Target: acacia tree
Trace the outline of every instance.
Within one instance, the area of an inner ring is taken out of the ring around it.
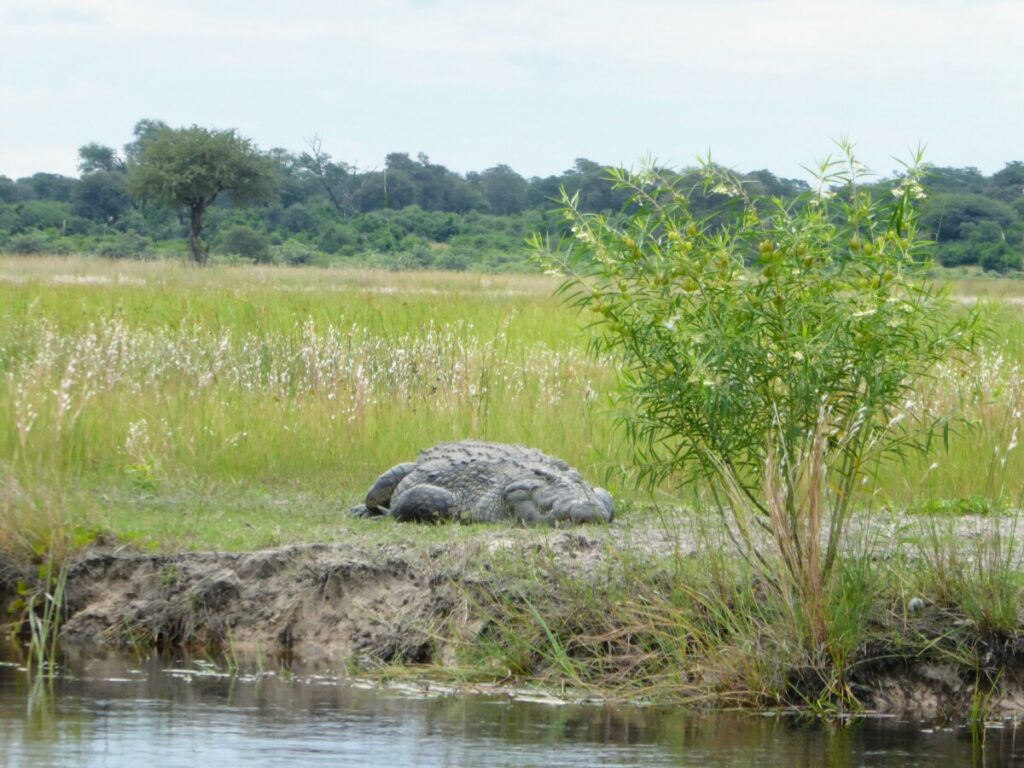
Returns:
[[[233,204],[238,205],[269,201],[273,195],[273,164],[248,140],[237,135],[234,130],[213,130],[195,126],[179,129],[161,128],[145,143],[130,166],[131,191],[138,197],[171,207],[184,207],[188,213],[190,228],[189,244],[193,261],[198,264],[206,264],[208,250],[201,238],[206,211],[222,193],[229,193]]]

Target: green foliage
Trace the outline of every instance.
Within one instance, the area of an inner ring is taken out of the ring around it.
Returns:
[[[316,263],[318,254],[316,249],[296,239],[289,239],[278,245],[269,249],[274,262],[292,265],[310,265]]]
[[[72,197],[76,183],[75,179],[56,174],[41,172],[26,178],[19,178],[16,183],[18,188],[18,197],[23,200],[43,200],[59,202],[69,202]]]
[[[110,147],[91,142],[79,148],[79,170],[84,174],[90,174],[98,172],[123,172],[125,168],[124,161],[118,156],[116,150]]]
[[[941,194],[945,193],[956,194],[984,194],[987,179],[976,167],[956,168],[948,168],[940,167],[929,169],[927,176],[927,184],[929,191],[933,194]]]
[[[922,195],[920,162],[912,164],[891,194],[877,200],[859,184],[865,172],[844,144],[845,158],[821,166],[819,189],[793,201],[748,197],[741,179],[706,162],[703,191],[725,196],[728,202],[712,214],[697,218],[678,178],[655,170],[611,172],[613,187],[629,194],[630,207],[623,217],[584,213],[577,197],[563,193],[563,212],[574,234],[574,245],[551,255],[539,239],[535,244],[542,256],[572,275],[564,287],[578,304],[593,312],[597,349],[621,362],[625,427],[643,477],[654,483],[667,479],[705,484],[716,506],[736,518],[738,546],[761,564],[768,562],[753,532],[759,522],[771,530],[787,585],[801,605],[816,643],[825,637],[824,593],[855,492],[868,467],[888,453],[926,444],[934,424],[902,425],[919,415],[905,408],[915,383],[937,364],[971,348],[974,315],[950,316],[943,291],[924,283],[914,201]]]
[[[1004,242],[989,242],[976,249],[980,253],[979,262],[980,266],[987,271],[1005,273],[1024,269],[1024,254],[1007,246]]]
[[[265,263],[270,261],[270,250],[266,239],[262,234],[250,227],[242,225],[235,225],[224,232],[220,238],[220,248],[224,253],[236,255],[250,259],[257,263]]]
[[[281,223],[281,228],[288,232],[295,234],[306,232],[314,232],[318,229],[320,222],[313,210],[305,204],[297,203],[285,208]]]
[[[6,176],[0,175],[0,203],[13,203],[17,201],[18,197],[18,190],[17,186],[13,180]]]
[[[925,515],[950,516],[986,516],[996,514],[1004,511],[998,503],[994,503],[992,498],[979,494],[974,494],[969,496],[949,499],[944,498],[940,499],[930,498],[915,506],[914,512]]]
[[[38,201],[34,200],[21,203],[13,207],[14,219],[12,232],[25,233],[34,230],[55,230],[62,229],[64,225],[71,216],[71,212],[67,204],[48,201]]]
[[[8,243],[6,249],[12,253],[23,255],[30,254],[52,253],[56,250],[57,245],[52,238],[41,232],[33,232],[14,236]]]
[[[65,599],[65,590],[68,570],[66,563],[58,563],[49,558],[39,568],[39,586],[32,593],[27,595],[26,613],[30,629],[30,639],[28,647],[28,667],[38,674],[51,676],[56,673],[59,654],[59,634],[66,610]]]
[[[931,233],[937,242],[961,239],[964,235],[963,228],[965,224],[972,224],[981,221],[991,222],[1003,229],[1012,226],[1016,218],[1011,207],[1005,203],[979,194],[947,194],[930,202],[922,216],[921,226]]]
[[[1024,230],[1018,214],[1011,205],[998,198],[975,192],[938,194],[924,205],[921,221],[922,231],[937,241],[936,258],[942,265],[951,267],[969,264],[978,264],[988,271],[1003,272],[1021,269],[1024,243]],[[963,187],[977,189],[977,181],[972,179],[972,184],[963,183]],[[948,175],[939,182],[949,185]]]
[[[345,253],[349,254],[353,253],[359,240],[358,234],[352,226],[338,223],[331,225],[320,236],[317,242],[318,248],[322,251],[329,254]]]
[[[303,153],[276,147],[258,157],[279,193],[279,202],[254,208],[242,216],[231,209],[247,195],[230,189],[189,206],[171,195],[166,208],[150,204],[137,189],[126,186],[128,168],[138,169],[144,150],[174,134],[182,144],[186,133],[200,128],[173,130],[160,119],[138,120],[121,156],[114,147],[92,142],[78,149],[80,179],[42,172],[14,181],[0,176],[0,247],[13,236],[33,230],[60,230],[60,235],[117,239],[117,232],[133,231],[154,241],[160,254],[180,251],[169,242],[189,234],[193,259],[206,259],[205,240],[215,241],[229,227],[242,224],[262,233],[272,245],[294,238],[319,252],[306,263],[358,263],[392,269],[413,268],[524,271],[532,268],[523,248],[524,237],[538,230],[555,239],[569,234],[563,224],[550,210],[562,187],[579,195],[578,208],[586,212],[622,211],[629,194],[605,183],[606,166],[582,157],[561,174],[526,179],[505,164],[461,175],[431,161],[425,154],[388,153],[383,168],[364,171],[351,164],[331,158],[315,137]],[[1006,274],[1024,267],[1024,164],[1015,160],[990,177],[970,168],[928,168],[921,232],[938,241],[936,262],[948,267],[973,266]],[[742,174],[745,189],[754,196],[772,196],[791,201],[809,190],[806,181],[778,177],[764,169]],[[690,197],[691,214],[704,220],[719,210],[725,196],[710,191]],[[689,168],[677,173],[662,169],[681,188],[702,187],[701,169]],[[196,162],[189,183],[207,178],[210,165]],[[102,246],[89,242],[88,251],[122,250],[120,242]],[[254,148],[231,131],[213,132],[229,143],[232,136],[242,145]],[[77,240],[54,241],[63,252],[82,246]],[[873,185],[881,195],[888,194],[887,182]],[[188,160],[175,176],[183,180]],[[268,200],[261,192],[248,202]]]
[[[529,183],[507,165],[502,164],[468,176],[468,180],[483,196],[492,212],[499,215],[506,215],[521,211],[529,205]]]
[[[1024,194],[1024,162],[1017,160],[1006,164],[1003,169],[992,175],[988,190],[989,194],[999,199],[1012,203],[1019,202]]]
[[[127,176],[121,171],[96,171],[83,176],[76,188],[73,197],[73,210],[76,215],[105,223],[114,223],[130,209],[132,203],[128,191]]]
[[[190,245],[193,261],[205,264],[208,251],[200,238],[206,210],[222,193],[229,192],[234,205],[270,200],[273,192],[273,175],[271,162],[255,149],[250,141],[238,136],[233,130],[219,131],[193,126],[180,129],[160,128],[144,144],[130,167],[131,189],[138,197],[171,207],[184,207],[189,213],[191,230]]]
[[[103,238],[96,248],[97,255],[113,258],[141,258],[151,252],[152,244],[150,239],[135,232],[124,232]]]
[[[981,633],[1014,638],[1019,631],[1021,606],[1024,602],[1024,576],[1019,567],[1021,554],[1017,536],[1020,517],[1018,512],[1008,517],[991,517],[976,525],[970,535],[964,536],[964,527],[958,528],[955,523],[931,518],[917,542],[919,568],[917,576],[921,583],[914,587],[937,607],[962,611]]]
[[[133,128],[133,140],[124,146],[125,159],[129,163],[136,161],[144,147],[164,130],[168,130],[169,126],[163,120],[144,118],[136,122]]]

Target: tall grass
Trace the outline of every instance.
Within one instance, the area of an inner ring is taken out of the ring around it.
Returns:
[[[360,496],[381,470],[439,441],[469,437],[527,443],[564,458],[596,482],[608,483],[618,495],[634,495],[628,454],[613,425],[607,397],[615,379],[613,364],[589,357],[577,313],[552,296],[556,284],[549,278],[246,267],[187,268],[175,263],[128,263],[74,258],[0,258],[0,458],[4,479],[3,536],[9,539],[19,530],[54,528],[44,519],[86,529],[98,523],[178,545],[175,523],[190,515],[195,527],[231,509],[244,510],[255,527],[284,508],[316,515],[319,524]],[[991,506],[1020,504],[1024,464],[1016,443],[1024,407],[1020,369],[1024,355],[1024,318],[1018,305],[1006,304],[997,316],[997,332],[974,369],[939,369],[905,408],[957,412],[969,422],[934,457],[884,467],[859,503],[921,508],[980,498]],[[252,546],[252,539],[227,537],[239,522],[206,528],[193,546]],[[294,520],[268,542],[303,536]]]
[[[607,402],[616,375],[611,363],[589,357],[575,311],[551,297],[555,283],[545,278],[379,273],[244,267],[195,270],[172,264],[115,263],[82,259],[0,259],[0,547],[24,553],[42,565],[30,619],[40,669],[47,668],[60,620],[62,557],[103,528],[160,545],[233,548],[344,535],[352,530],[342,515],[381,470],[440,440],[470,437],[527,443],[563,457],[589,477],[638,502],[625,510],[638,518],[650,499],[638,491]],[[524,678],[645,696],[758,705],[809,704],[822,709],[856,703],[854,679],[877,660],[903,655],[983,665],[973,632],[1008,638],[1016,632],[1023,590],[1015,528],[981,523],[978,537],[965,537],[953,516],[912,516],[885,545],[853,543],[827,581],[806,584],[813,611],[765,584],[774,571],[732,556],[726,530],[669,480],[657,493],[663,505],[638,525],[699,542],[698,555],[653,556],[642,542],[609,548],[598,573],[570,569],[541,545],[535,554],[497,550],[487,562],[501,578],[476,581],[469,589],[485,625],[457,654],[472,676]],[[994,333],[973,368],[941,364],[902,407],[908,424],[922,413],[955,414],[964,426],[938,439],[933,454],[881,466],[853,503],[916,512],[993,511],[1022,506],[1024,465],[1017,443],[1024,409],[1024,313],[1008,300],[995,310]],[[377,536],[429,538],[459,533],[381,526]],[[813,496],[818,490],[801,461],[793,461],[791,486]],[[798,533],[825,545],[827,514]],[[821,569],[792,555],[792,571],[807,577]],[[925,598],[923,614],[908,613],[912,597]]]
[[[827,630],[821,645],[807,644],[807,619],[786,595],[765,583],[758,567],[731,555],[724,530],[715,524],[700,528],[693,517],[673,511],[662,518],[668,534],[695,545],[695,552],[653,553],[640,542],[624,542],[590,570],[575,568],[546,549],[495,556],[488,569],[502,578],[470,581],[465,592],[484,629],[457,647],[462,676],[532,681],[548,687],[566,686],[603,695],[723,706],[796,707],[826,714],[847,714],[866,705],[878,679],[906,678],[917,664],[945,666],[974,688],[973,706],[999,700],[1003,679],[1016,673],[1022,594],[1019,547],[1013,542],[1019,517],[1004,522],[1002,529],[982,525],[975,536],[965,536],[962,524],[918,517],[894,534],[858,530],[821,592]],[[924,607],[914,608],[914,598],[923,599]]]
[[[956,418],[953,429],[935,441],[931,455],[907,455],[904,462],[890,464],[881,468],[875,493],[881,504],[932,510],[945,508],[978,511],[1021,507],[1024,502],[1024,457],[1018,447],[1019,439],[1024,438],[1024,307],[1018,304],[998,303],[988,308],[992,332],[974,366],[940,365],[904,405],[904,414],[913,416],[920,413],[951,414]]]
[[[794,617],[792,602],[762,580],[756,567],[732,555],[720,527],[695,529],[692,520],[671,512],[662,519],[667,535],[698,543],[699,554],[655,555],[635,543],[621,546],[594,571],[584,572],[570,568],[543,550],[534,555],[517,553],[514,565],[497,559],[492,567],[501,574],[517,574],[512,580],[474,582],[468,594],[485,629],[459,650],[464,667],[486,677],[527,678],[549,685],[568,685],[626,697],[751,706],[798,705],[824,709],[857,704],[850,685],[854,667],[865,662],[864,647],[877,636],[891,598],[886,573],[864,553],[841,560],[822,597],[830,629],[829,642],[825,649],[808,646],[802,617]]]
[[[556,350],[542,343],[513,345],[510,339],[516,315],[510,313],[495,331],[479,333],[471,321],[457,321],[446,327],[427,320],[417,332],[383,335],[339,317],[337,322],[318,326],[307,318],[271,335],[236,329],[213,332],[198,323],[175,329],[138,329],[118,319],[89,322],[77,333],[58,333],[46,319],[25,327],[18,336],[21,349],[10,352],[2,394],[9,404],[11,419],[3,447],[18,465],[59,467],[66,473],[102,474],[128,467],[136,479],[150,472],[175,478],[199,472],[207,476],[260,479],[320,477],[333,466],[361,485],[387,461],[435,441],[468,436],[546,442],[551,450],[568,451],[587,465],[600,461],[586,441],[568,433],[577,425],[584,431],[594,423],[596,389],[603,372],[576,349]]]
[[[177,265],[130,264],[116,272],[105,262],[34,260],[0,262],[0,456],[14,484],[30,492],[37,487],[83,490],[99,501],[128,494],[150,498],[260,488],[333,500],[338,511],[361,495],[382,470],[439,441],[470,437],[532,444],[569,461],[595,481],[614,482],[625,460],[611,426],[604,398],[611,372],[587,355],[573,314],[551,299],[550,280],[452,275],[395,275],[278,269],[186,270]]]

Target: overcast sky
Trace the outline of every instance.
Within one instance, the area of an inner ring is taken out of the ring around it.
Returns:
[[[277,146],[300,152],[315,133],[332,156],[367,169],[381,166],[387,152],[423,153],[459,173],[505,163],[527,176],[561,173],[578,157],[627,166],[648,154],[678,167],[710,149],[715,159],[744,171],[766,167],[782,176],[806,176],[801,168],[830,153],[832,139],[848,135],[872,168],[886,174],[919,143],[927,145],[926,158],[937,165],[976,166],[988,174],[1024,156],[1024,0],[334,0],[0,0],[0,174],[16,177],[42,171],[75,174],[77,147],[91,141],[121,147],[139,118],[160,118],[171,124],[237,129],[265,149]]]

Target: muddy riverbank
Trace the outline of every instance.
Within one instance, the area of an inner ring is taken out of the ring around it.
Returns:
[[[202,552],[151,554],[116,545],[97,545],[76,554],[68,564],[60,638],[64,648],[197,648],[300,659],[342,675],[389,665],[430,665],[434,672],[463,664],[467,649],[486,634],[495,614],[481,607],[480,594],[500,597],[519,576],[509,563],[543,560],[546,568],[574,574],[575,583],[590,583],[599,594],[625,549],[644,548],[654,561],[701,557],[693,537],[653,526],[641,535],[610,529],[530,531],[486,528],[471,538],[443,543],[379,542],[298,545],[244,553]],[[921,653],[916,645],[900,655],[891,648],[865,647],[844,682],[868,711],[926,718],[946,718],[965,715],[982,700],[990,717],[1024,716],[1024,644],[1004,640],[974,661]],[[38,567],[7,557],[0,562],[0,595],[15,628],[23,595],[38,587]],[[920,634],[949,617],[923,616]],[[692,680],[694,687],[714,688],[715,681]],[[509,673],[508,684],[522,684],[524,677]]]

